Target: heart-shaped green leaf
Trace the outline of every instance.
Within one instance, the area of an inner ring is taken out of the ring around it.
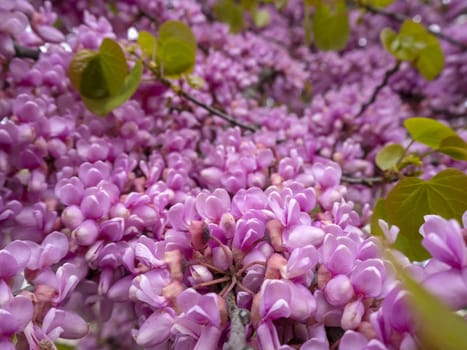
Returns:
[[[377,155],[375,160],[378,167],[383,170],[387,170],[393,168],[398,162],[401,158],[404,152],[404,147],[399,144],[389,144],[380,150]]]
[[[337,0],[332,7],[326,3],[322,2],[316,5],[312,21],[312,29],[316,46],[321,50],[339,50],[344,48],[348,41],[350,31],[347,8],[344,0]]]
[[[232,33],[237,33],[241,31],[244,27],[244,21],[243,8],[238,4],[232,0],[219,0],[214,4],[213,10],[215,17],[221,21],[228,24]]]
[[[82,75],[85,68],[86,68],[90,61],[94,59],[97,55],[96,51],[88,50],[79,50],[75,55],[71,61],[68,68],[67,73],[73,87],[80,92],[81,86]]]
[[[155,61],[156,53],[156,44],[157,46],[156,38],[151,33],[144,31],[139,32],[139,33],[137,41],[144,55],[150,59],[151,61]]]
[[[102,43],[99,49],[99,55],[101,68],[109,91],[110,96],[116,95],[120,90],[125,80],[128,73],[128,67],[124,52],[117,42],[109,38],[105,38]]]
[[[120,90],[118,94],[104,98],[100,99],[92,99],[84,97],[83,96],[83,100],[87,108],[97,115],[103,116],[107,114],[128,100],[138,88],[139,84],[142,74],[142,63],[138,60],[135,65],[126,78],[123,85]]]
[[[195,63],[197,46],[195,38],[190,28],[182,22],[178,21],[166,21],[161,27],[159,31],[159,36],[157,41],[156,60],[162,74],[167,77],[174,78],[181,76],[179,75],[190,73],[193,69]]]
[[[388,219],[388,223],[400,227],[400,232],[394,247],[405,253],[410,258],[416,260],[425,260],[429,255],[421,245],[421,241],[422,237],[419,233],[419,228],[422,224],[424,215],[431,214],[436,214],[448,219],[456,219],[460,221],[463,214],[467,209],[467,197],[464,192],[467,187],[467,175],[457,169],[447,168],[428,181],[412,177],[402,179],[391,191],[388,195],[384,203],[384,208]]]
[[[458,160],[467,160],[467,143],[457,135],[455,136],[450,136],[445,138],[441,143],[438,150],[440,152],[448,155],[452,158]]]
[[[404,120],[404,125],[413,139],[430,147],[437,150],[440,146],[443,140],[449,137],[457,136],[456,132],[449,127],[442,123],[433,119],[421,117],[415,117]]]

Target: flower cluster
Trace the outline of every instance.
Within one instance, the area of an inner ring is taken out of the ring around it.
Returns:
[[[407,306],[407,295],[383,253],[389,244],[395,241],[398,229],[381,222],[386,238],[372,236],[368,228],[371,206],[385,186],[345,185],[345,176],[370,177],[379,174],[373,162],[379,149],[389,142],[409,143],[401,121],[419,110],[441,118],[440,108],[463,114],[465,91],[466,52],[446,44],[446,69],[437,80],[426,84],[408,65],[401,68],[362,116],[355,117],[393,61],[365,28],[381,29],[388,20],[370,16],[357,21],[358,11],[351,11],[352,30],[356,37],[342,53],[315,53],[303,44],[303,1],[290,0],[283,10],[266,5],[271,17],[267,26],[235,35],[211,16],[213,1],[175,0],[68,1],[64,2],[0,0],[0,54],[2,83],[0,114],[0,349],[56,349],[58,344],[66,341],[78,349],[230,349],[238,347],[260,349],[417,349],[417,326]],[[198,90],[182,81],[179,87],[208,106],[215,106],[256,128],[254,132],[233,127],[146,75],[134,97],[102,119],[87,110],[66,75],[72,56],[81,49],[97,49],[104,38],[114,38],[123,46],[133,45],[131,31],[156,31],[159,24],[168,19],[180,19],[191,26],[199,46],[194,73],[205,82]],[[399,253],[400,263],[420,282],[455,310],[467,307],[467,264],[466,245],[467,213],[462,228],[458,222],[427,214],[420,230],[423,245],[432,258],[417,265]],[[454,0],[441,9],[396,0],[393,9],[408,15],[419,13],[467,44],[459,2]],[[465,171],[466,164],[442,158],[424,166],[425,178],[436,174],[448,164]],[[427,98],[416,104],[404,94],[408,88]]]

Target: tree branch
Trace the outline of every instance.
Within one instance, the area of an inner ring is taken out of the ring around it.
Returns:
[[[15,55],[16,57],[21,58],[30,58],[34,60],[38,60],[40,55],[40,50],[31,48],[25,47],[16,43],[14,43]]]
[[[238,126],[249,131],[254,132],[258,129],[250,125],[248,125],[236,120],[232,117],[222,111],[215,108],[200,101],[193,96],[186,92],[187,91],[179,90],[178,94],[198,106],[203,108],[208,111],[212,114],[228,122],[233,125]]]
[[[349,175],[342,175],[341,179],[343,180],[341,181],[351,184],[357,184],[366,185],[371,187],[376,184],[380,183],[384,183],[389,182],[383,177],[353,177]]]
[[[383,88],[387,85],[389,78],[399,70],[401,62],[397,61],[395,65],[390,69],[386,71],[384,75],[383,80],[379,85],[377,85],[371,97],[367,102],[362,105],[359,111],[356,115],[355,118],[357,118],[361,116],[366,110],[369,106],[375,102],[378,95],[382,88]]]
[[[408,19],[412,19],[410,17],[400,14],[392,12],[366,4],[362,3],[361,1],[355,0],[351,0],[350,2],[355,5],[366,10],[371,13],[384,16],[398,22],[403,22]],[[427,31],[436,36],[440,39],[451,44],[460,48],[463,50],[467,50],[467,45],[440,32],[434,30],[427,27]]]
[[[249,322],[249,312],[245,309],[238,308],[235,301],[235,297],[233,293],[229,293],[226,298],[227,307],[229,315],[230,321],[230,333],[228,342],[223,345],[223,350],[251,350],[251,347],[247,346],[245,327]]]
[[[436,114],[440,114],[444,116],[446,120],[447,119],[462,119],[467,118],[467,112],[462,113],[458,113],[452,112],[447,109],[439,109],[436,108],[432,109],[432,112]]]

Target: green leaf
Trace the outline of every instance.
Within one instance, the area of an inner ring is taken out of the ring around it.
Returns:
[[[219,20],[228,24],[232,33],[237,33],[241,31],[244,27],[244,21],[243,10],[241,6],[236,3],[232,0],[219,0],[214,4],[213,10],[215,17],[219,19]]]
[[[99,55],[96,55],[87,65],[83,71],[81,79],[80,94],[84,97],[97,99],[102,98],[109,96],[109,91],[107,82],[100,62],[101,60]]]
[[[393,53],[392,51],[393,43],[398,35],[391,29],[389,28],[385,28],[381,31],[380,35],[380,39],[384,47],[388,52]]]
[[[389,258],[392,262],[398,277],[403,283],[405,288],[409,293],[408,295],[409,301],[408,306],[412,312],[416,326],[416,335],[421,349],[432,350],[450,350],[467,349],[467,325],[464,319],[458,316],[447,307],[443,302],[423,288],[421,284],[412,279],[409,275],[397,262],[393,256],[388,254]]]
[[[348,41],[350,31],[347,8],[344,0],[337,0],[337,1],[332,8],[328,5],[322,2],[316,5],[313,17],[312,27],[316,46],[321,50],[339,50],[344,48]]]
[[[256,27],[261,28],[267,26],[269,23],[271,18],[270,17],[270,12],[266,9],[262,9],[254,11],[253,16],[254,23]]]
[[[448,155],[452,158],[458,160],[467,160],[467,143],[457,135],[455,136],[451,136],[447,137],[442,141],[438,150],[440,152]]]
[[[443,70],[444,66],[444,55],[442,51],[441,47],[437,39],[429,33],[425,39],[426,45],[424,49],[422,49],[417,60],[416,61],[415,65],[418,71],[422,74],[425,79],[429,80],[433,80]]]
[[[75,55],[69,64],[67,73],[73,87],[78,91],[80,91],[81,85],[82,75],[85,68],[86,68],[90,61],[94,59],[97,55],[96,51],[86,50],[79,50]]]
[[[57,349],[58,350],[74,350],[75,348],[76,347],[67,344],[59,343],[55,343],[55,345]]]
[[[467,196],[465,196],[465,190],[467,187],[467,175],[456,169],[448,168],[439,173],[431,179],[427,181],[412,177],[402,179],[389,193],[385,202],[385,206],[389,224],[396,225],[401,229],[395,244],[395,248],[399,249],[410,258],[414,260],[425,260],[429,255],[421,245],[421,241],[422,237],[419,233],[419,228],[423,223],[423,216],[429,214],[434,214],[439,215],[447,219],[453,218],[461,221],[462,214],[467,210]]]
[[[376,202],[374,209],[373,207],[373,213],[371,217],[370,224],[371,233],[374,235],[380,236],[384,237],[384,233],[379,225],[378,220],[381,219],[387,222],[388,222],[388,217],[385,206],[385,200],[381,198]]]
[[[101,99],[92,99],[84,97],[83,96],[83,100],[87,108],[97,115],[103,116],[107,114],[128,100],[138,88],[139,84],[142,74],[142,63],[138,60],[135,65],[126,78],[125,81],[118,94]]]
[[[376,164],[380,169],[385,170],[392,169],[399,161],[404,153],[404,147],[399,144],[389,144],[380,150],[376,156]]]
[[[444,66],[444,56],[441,47],[437,38],[426,30],[422,24],[409,20],[405,20],[402,25],[399,33],[397,34],[388,28],[383,29],[380,35],[381,40],[385,49],[395,56],[399,60],[411,62],[415,67],[426,79],[431,80],[435,78],[442,70]]]
[[[156,46],[157,44],[155,36],[150,33],[146,31],[141,31],[139,33],[137,41],[144,55],[151,59],[151,61],[154,61],[156,56]]]
[[[164,22],[160,28],[157,42],[156,57],[156,61],[161,70],[162,74],[167,77],[176,78],[183,74],[187,74],[192,71],[195,63],[197,45],[196,40],[190,28],[185,23],[178,21],[172,20],[170,21]]]
[[[363,3],[371,6],[383,8],[388,6],[392,4],[395,1],[393,0],[365,0],[367,1],[363,1]]]
[[[457,136],[456,132],[449,127],[433,119],[421,117],[415,117],[404,120],[404,125],[413,139],[430,147],[434,149],[439,149],[442,141],[448,137]]]
[[[257,1],[255,0],[241,0],[240,4],[244,11],[254,12],[257,6]]]
[[[128,73],[128,67],[124,52],[117,42],[109,38],[105,38],[102,43],[99,49],[99,53],[100,63],[110,95],[113,96],[119,92],[123,84]]]
[[[114,40],[105,38],[102,43],[98,52],[92,55],[89,53],[80,54],[78,60],[81,60],[81,66],[79,63],[70,69],[74,70],[74,74],[79,74],[80,67],[82,68],[80,77],[75,76],[73,85],[78,84],[80,93],[84,97],[96,99],[103,98],[117,94],[122,86],[128,71],[126,59],[122,49]]]

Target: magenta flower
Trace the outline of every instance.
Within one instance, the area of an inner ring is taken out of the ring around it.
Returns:
[[[325,295],[326,299],[331,305],[336,306],[342,306],[346,304],[351,300],[354,295],[354,290],[351,282],[349,278],[345,275],[337,275],[328,281],[324,290]]]
[[[68,239],[64,233],[55,231],[48,235],[43,241],[40,245],[30,242],[31,254],[27,267],[32,270],[39,270],[52,265],[59,262],[68,252],[69,245],[68,244]]]
[[[23,271],[23,270],[31,259],[31,248],[28,242],[21,241],[17,240],[10,243],[4,249],[0,250],[0,266],[2,267],[0,270],[0,280],[8,280]]]
[[[280,280],[266,279],[263,283],[260,291],[256,294],[253,302],[252,317],[253,322],[257,322],[261,319],[268,320],[274,320],[284,317],[299,321],[304,321],[313,315],[316,309],[316,300],[307,288],[300,284],[296,284],[288,280]]]
[[[51,308],[45,316],[41,326],[36,325],[29,323],[25,330],[25,334],[29,344],[32,349],[41,349],[47,346],[54,348],[54,341],[59,337],[66,339],[78,339],[84,337],[88,332],[88,324],[79,316],[71,312],[53,308]]]
[[[224,299],[213,293],[202,295],[197,292],[194,289],[190,288],[183,291],[177,298],[177,304],[181,312],[176,318],[172,331],[177,338],[189,337],[193,345],[192,349],[212,349],[217,348],[218,344],[224,325],[226,319],[227,311]]]
[[[78,172],[79,177],[83,184],[87,187],[95,186],[101,181],[109,178],[111,171],[111,167],[109,163],[101,161],[97,161],[96,163],[83,162],[80,166]]]
[[[324,238],[324,241],[322,245],[323,264],[327,267],[328,270],[334,274],[346,274],[350,273],[353,267],[357,253],[357,243],[348,237],[344,236],[337,237],[331,234],[327,234]]]
[[[60,180],[57,184],[55,188],[55,193],[62,203],[66,205],[79,205],[83,196],[84,190],[84,185],[78,177],[73,177],[71,178],[64,178]]]
[[[237,221],[234,235],[232,245],[232,247],[240,250],[245,251],[258,241],[264,237],[265,226],[264,222],[256,217],[252,216],[253,217],[245,217]]]
[[[138,330],[134,332],[135,341],[139,346],[148,347],[156,346],[165,342],[169,339],[175,319],[175,312],[170,308],[164,308],[156,311],[143,322]]]
[[[169,284],[170,280],[170,275],[168,271],[164,269],[156,269],[158,270],[153,270],[135,277],[129,291],[130,298],[134,300],[138,300],[150,305],[156,309],[167,306],[169,301],[162,295],[163,288]]]
[[[0,346],[4,346],[7,349],[14,349],[13,345],[11,342],[12,335],[23,331],[26,326],[31,320],[33,316],[33,305],[30,299],[21,295],[14,297],[8,285],[4,281],[0,280]]]
[[[231,202],[229,194],[223,189],[217,189],[211,194],[208,192],[201,192],[196,198],[195,203],[196,209],[200,216],[213,222],[219,222],[221,218],[224,213],[230,210]]]
[[[386,273],[383,261],[380,259],[369,259],[367,260],[358,262],[351,273],[350,280],[357,294],[366,297],[379,297],[383,291],[383,284],[385,280]]]
[[[465,242],[459,225],[456,220],[447,220],[435,215],[425,215],[425,223],[421,226],[420,231],[423,237],[422,244],[431,254],[435,258],[457,269],[464,267],[467,255]]]
[[[287,265],[283,268],[281,272],[283,278],[292,280],[295,282],[301,283],[306,286],[310,285],[314,275],[313,269],[314,269],[318,262],[318,253],[315,247],[311,245],[309,245],[299,248],[293,249],[287,261]]]

